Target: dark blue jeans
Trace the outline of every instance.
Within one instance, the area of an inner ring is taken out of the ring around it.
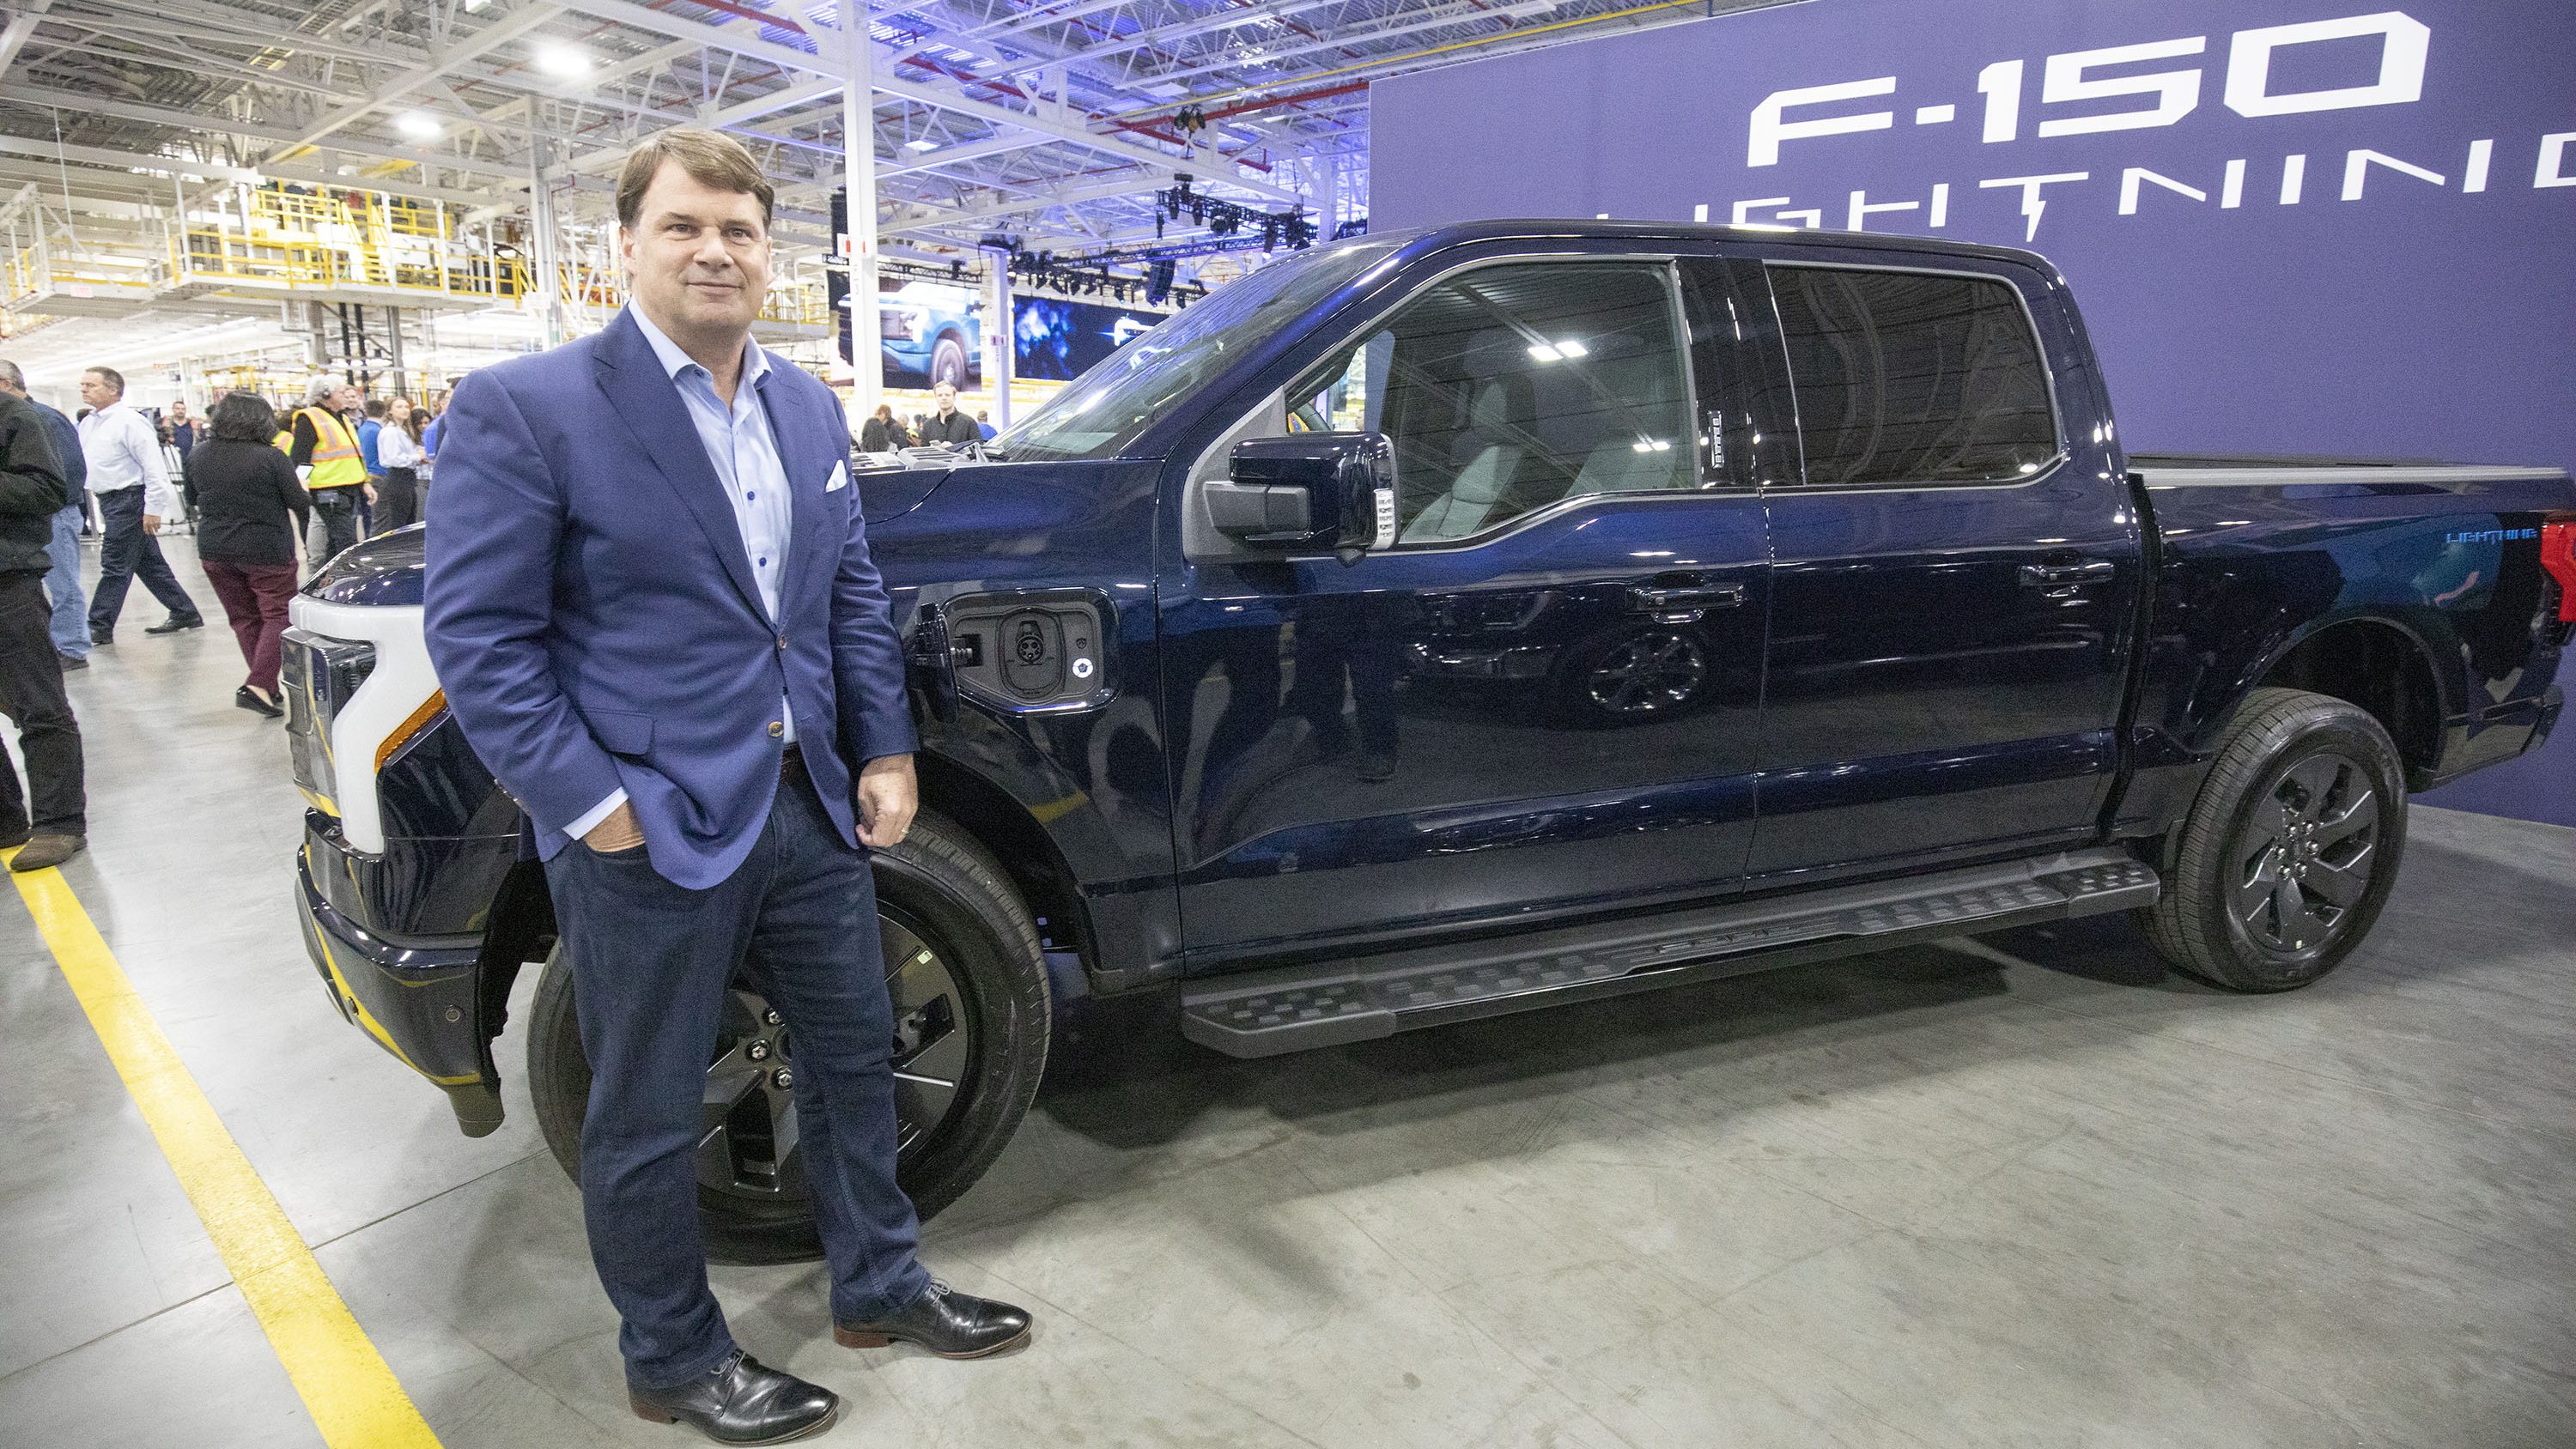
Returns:
[[[113,633],[132,580],[138,577],[175,619],[194,619],[202,616],[161,553],[155,536],[143,531],[145,488],[140,485],[95,494],[103,520],[100,575],[89,610],[89,622],[93,635]]]
[[[893,1027],[867,858],[840,840],[802,768],[789,768],[755,849],[729,879],[707,891],[684,890],[657,874],[641,849],[604,857],[575,840],[545,866],[565,951],[574,974],[581,1038],[594,1075],[582,1135],[581,1184],[588,1237],[601,1282],[624,1320],[619,1341],[630,1384],[654,1390],[684,1384],[725,1360],[735,1345],[708,1284],[697,1206],[696,1163],[703,1095],[727,989],[738,963],[788,1021],[798,1141],[829,1264],[831,1311],[838,1322],[871,1320],[911,1304],[930,1283],[917,1258],[918,1217],[896,1182],[897,1129],[891,1066]]]
[[[75,503],[54,514],[48,556],[52,564],[44,583],[50,602],[50,635],[57,652],[69,659],[85,659],[92,647],[85,614],[87,603],[81,583],[79,534],[86,520],[86,509]]]

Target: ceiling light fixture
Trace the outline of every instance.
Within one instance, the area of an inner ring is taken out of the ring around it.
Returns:
[[[558,78],[573,79],[588,75],[593,67],[593,61],[587,53],[576,47],[558,42],[551,42],[539,45],[534,52],[534,64],[539,71]]]
[[[936,149],[938,143],[932,139],[925,137],[913,139],[903,143],[905,148],[916,152],[924,152]]]
[[[413,139],[426,140],[436,138],[442,134],[443,128],[438,120],[424,113],[414,111],[403,113],[396,118],[395,127],[403,135]]]

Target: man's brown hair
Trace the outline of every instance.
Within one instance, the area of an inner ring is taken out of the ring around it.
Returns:
[[[703,186],[755,196],[761,206],[765,229],[771,223],[775,191],[748,150],[731,136],[705,129],[677,128],[659,133],[638,146],[623,163],[616,190],[617,213],[621,224],[631,229],[638,224],[642,199],[665,160],[673,161]]]

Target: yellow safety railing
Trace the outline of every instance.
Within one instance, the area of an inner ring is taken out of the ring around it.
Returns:
[[[221,215],[211,218],[204,208],[159,230],[159,246],[145,240],[143,258],[127,252],[89,256],[46,229],[31,232],[14,224],[0,240],[0,307],[24,306],[54,291],[89,297],[88,285],[114,296],[169,293],[199,295],[236,289],[273,293],[357,291],[382,295],[389,301],[447,301],[475,305],[513,305],[534,296],[536,275],[531,261],[463,233],[444,205],[352,188],[306,189],[273,183],[221,194]],[[626,301],[624,277],[614,253],[601,245],[575,241],[557,270],[558,294],[568,311],[599,324]],[[834,320],[822,286],[799,282],[776,287],[764,298],[760,319],[771,324],[828,328]]]
[[[106,259],[65,253],[41,242],[10,253],[0,280],[0,308],[18,307],[48,294],[87,298],[102,289],[109,296],[133,296],[154,281],[149,268],[112,265]]]
[[[246,192],[245,215],[211,225],[195,220],[171,234],[167,259],[173,285],[208,287],[244,285],[283,289],[363,288],[427,298],[433,296],[500,302],[514,300],[525,289],[514,284],[508,265],[464,248],[445,209],[436,204],[360,190],[318,192],[273,185]]]
[[[41,247],[32,245],[12,251],[7,258],[5,279],[0,281],[0,306],[6,306],[34,296],[43,287],[45,279]]]

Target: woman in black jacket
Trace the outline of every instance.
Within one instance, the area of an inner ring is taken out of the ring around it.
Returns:
[[[278,695],[282,635],[288,625],[288,606],[297,586],[297,545],[310,513],[310,501],[287,458],[272,443],[278,424],[272,408],[255,394],[236,391],[219,400],[211,414],[211,437],[190,452],[183,474],[187,499],[198,511],[198,553],[206,575],[222,603],[249,666],[248,680],[236,690],[236,705],[272,718],[283,714]]]
[[[895,418],[891,406],[881,403],[862,427],[859,446],[862,452],[880,453],[914,446],[914,438],[902,423]]]

